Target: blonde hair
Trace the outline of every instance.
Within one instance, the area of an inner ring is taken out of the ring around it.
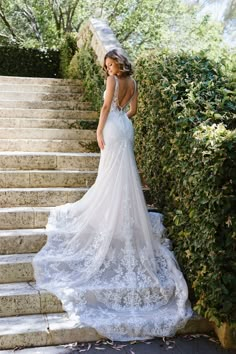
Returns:
[[[108,76],[108,73],[106,64],[106,60],[107,58],[111,59],[115,61],[119,64],[120,70],[124,76],[128,76],[132,75],[133,71],[132,66],[128,59],[121,53],[116,49],[110,50],[112,51],[107,52],[104,58],[103,70],[105,71],[107,76]]]

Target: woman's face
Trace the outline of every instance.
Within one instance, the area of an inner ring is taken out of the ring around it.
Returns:
[[[120,73],[120,69],[119,65],[114,59],[108,58],[107,58],[105,62],[106,68],[107,68],[107,72],[109,76],[112,75],[116,75]]]

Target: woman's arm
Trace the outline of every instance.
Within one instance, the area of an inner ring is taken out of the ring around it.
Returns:
[[[137,83],[136,85],[136,90],[134,95],[130,103],[130,108],[128,112],[127,113],[128,118],[130,118],[134,116],[137,112],[138,98],[138,92]]]
[[[103,129],[105,125],[111,106],[115,88],[115,78],[112,76],[108,76],[106,84],[106,92],[103,105],[100,112],[99,123],[97,129],[97,139],[100,149],[104,149],[105,143],[103,137]]]

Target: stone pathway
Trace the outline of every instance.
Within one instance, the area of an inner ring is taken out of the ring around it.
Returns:
[[[0,354],[54,354],[77,354],[81,353],[96,354],[100,353],[109,354],[113,354],[117,353],[124,354],[195,354],[236,354],[236,350],[229,350],[222,348],[216,338],[205,335],[187,335],[183,336],[179,336],[174,338],[164,338],[166,339],[159,338],[142,342],[116,342],[112,343],[108,342],[90,343],[82,343],[78,345],[75,343],[70,345],[53,347],[46,347],[5,351],[0,351]]]

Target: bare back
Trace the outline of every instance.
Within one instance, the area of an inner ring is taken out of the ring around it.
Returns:
[[[120,109],[122,109],[126,107],[130,102],[134,96],[135,94],[136,88],[136,84],[134,80],[130,77],[126,77],[122,79],[117,77],[116,76],[118,83],[118,89],[117,96],[118,100],[117,104]]]

